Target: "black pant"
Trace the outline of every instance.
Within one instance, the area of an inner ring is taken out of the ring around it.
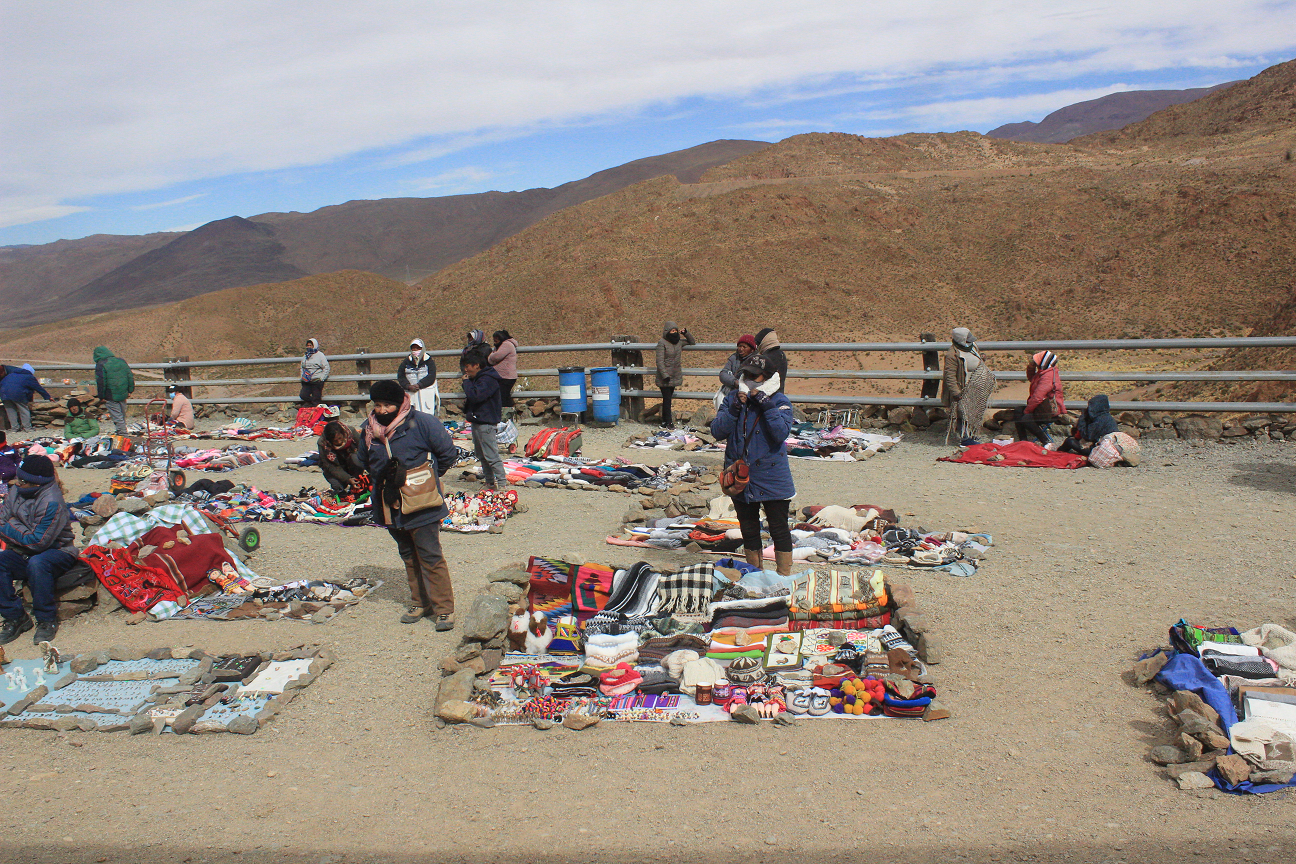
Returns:
[[[1018,430],[1028,434],[1033,437],[1043,446],[1050,443],[1051,439],[1041,426],[1041,422],[1045,426],[1050,425],[1053,418],[1049,417],[1038,420],[1032,415],[1020,410],[1015,421]]]
[[[673,394],[676,388],[672,386],[659,386],[662,397],[662,425],[669,427],[673,427],[674,423],[672,411],[672,402]]]
[[[300,401],[306,405],[312,407],[319,405],[322,400],[322,393],[325,381],[313,381],[311,382],[303,382],[299,396]]]
[[[500,388],[501,396],[501,407],[514,407],[515,403],[511,395],[513,389],[516,384],[517,379],[501,379],[501,384]]]
[[[1083,456],[1088,457],[1093,449],[1093,445],[1083,446],[1079,440],[1073,436],[1068,436],[1058,448],[1058,452],[1076,453]]]
[[[762,505],[775,551],[792,552],[793,542],[789,522],[790,500],[776,500],[750,503],[733,498],[734,507],[739,521],[744,547],[749,550],[763,550],[760,525],[760,513]]]

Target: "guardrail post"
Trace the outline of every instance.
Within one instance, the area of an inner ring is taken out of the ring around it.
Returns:
[[[936,398],[939,394],[941,383],[939,379],[923,379],[921,393],[921,398]],[[924,371],[940,371],[940,354],[936,351],[923,351],[923,359]],[[919,342],[936,342],[934,334],[928,333],[921,333]]]
[[[371,374],[371,361],[367,358],[355,360],[356,372],[357,375],[367,375]],[[363,399],[357,401],[364,402],[368,402],[368,394],[373,382],[366,380],[357,381],[357,391]],[[370,353],[368,347],[361,347],[356,349],[355,354],[366,354]]]
[[[189,380],[191,375],[190,367],[181,365],[171,365],[173,364],[186,363],[191,359],[187,356],[163,359],[168,365],[163,371],[163,379],[169,381],[176,381]],[[186,386],[177,389],[187,397],[192,398],[192,387]]]
[[[636,423],[644,407],[644,397],[624,395],[627,390],[642,390],[644,377],[640,374],[621,374],[619,377],[622,394],[621,409],[621,416]],[[613,364],[619,367],[643,367],[643,355],[641,351],[615,348],[611,351]],[[637,337],[630,335],[617,335],[612,337],[612,343],[638,343]]]

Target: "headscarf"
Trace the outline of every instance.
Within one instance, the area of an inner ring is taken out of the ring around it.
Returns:
[[[484,344],[484,331],[480,329],[473,329],[468,332],[467,337],[466,347],[470,347],[481,344]]]
[[[763,353],[771,350],[780,347],[780,343],[778,335],[772,328],[764,328],[757,333],[754,338],[758,345],[758,350]]]
[[[307,340],[307,345],[305,353],[305,357],[308,358],[321,349],[316,338],[311,338]]]
[[[35,374],[34,367],[29,363],[25,363],[20,367],[24,370],[33,375]]]
[[[975,338],[969,329],[960,327],[952,329],[952,342],[955,350],[964,362],[965,370],[969,374],[980,366],[982,362],[981,356],[975,344]]]
[[[384,426],[377,418],[376,411],[371,413],[365,424],[365,438],[367,446],[372,446],[373,442],[385,443],[389,437],[406,418],[412,410],[410,396],[406,392],[394,419],[388,424]]]

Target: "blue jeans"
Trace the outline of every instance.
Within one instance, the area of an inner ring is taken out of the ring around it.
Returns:
[[[15,591],[14,580],[26,581],[31,593],[34,616],[38,621],[51,623],[57,621],[57,603],[54,591],[56,579],[77,563],[77,557],[62,549],[52,549],[26,557],[11,549],[0,551],[0,613],[6,621],[17,621],[23,619],[26,613],[22,601]]]

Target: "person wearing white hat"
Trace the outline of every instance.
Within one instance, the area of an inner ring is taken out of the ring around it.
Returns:
[[[413,338],[410,343],[410,354],[402,360],[397,373],[397,380],[409,395],[412,406],[415,410],[435,416],[439,410],[440,396],[435,362],[425,349],[424,341],[420,338]]]

